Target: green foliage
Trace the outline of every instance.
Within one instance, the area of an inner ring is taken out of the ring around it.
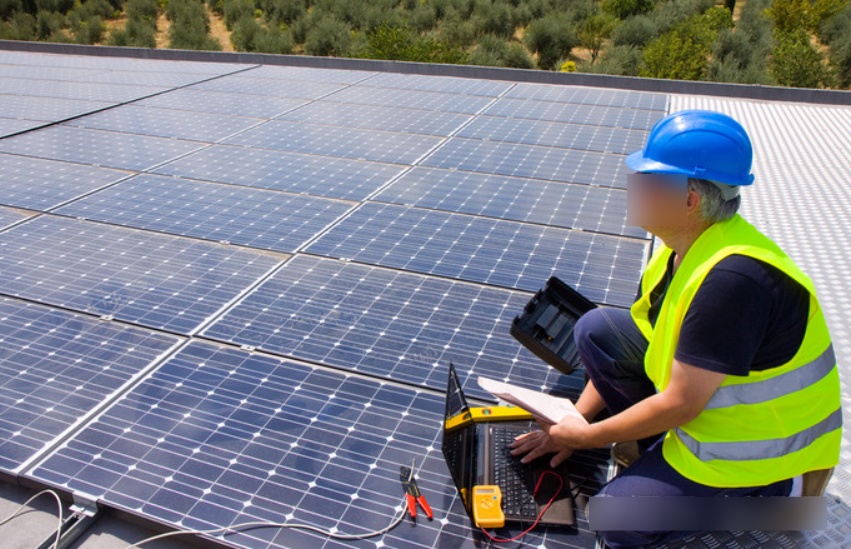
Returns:
[[[17,40],[36,40],[36,18],[30,14],[20,11],[14,13],[8,20],[0,24],[0,39]]]
[[[407,26],[393,26],[383,25],[367,34],[366,41],[358,56],[363,58],[453,64],[459,64],[466,62],[466,56],[464,52],[434,38],[419,35]]]
[[[305,0],[257,0],[257,7],[262,10],[266,18],[277,23],[284,23],[291,26],[295,21],[304,16],[307,10],[306,4]]]
[[[64,18],[61,13],[50,11],[39,11],[36,17],[36,35],[38,40],[47,40],[59,42],[64,42],[68,40],[60,34],[64,24]]]
[[[309,55],[324,56],[344,56],[349,52],[352,42],[351,29],[346,23],[333,16],[323,16],[314,21],[312,27],[305,33],[304,49]]]
[[[588,72],[604,74],[627,76],[638,76],[641,67],[642,59],[642,51],[637,47],[629,45],[618,45],[610,48],[601,56],[595,64],[585,64],[578,68],[583,72]]]
[[[21,11],[23,7],[21,0],[0,0],[0,20],[7,20],[13,16],[17,12]]]
[[[169,47],[176,49],[201,50],[221,50],[221,44],[209,35],[209,19],[202,3],[198,0],[169,0],[165,12],[166,16],[171,22],[168,33],[169,39]]]
[[[642,47],[658,36],[658,22],[654,20],[651,16],[643,15],[628,18],[616,26],[612,34],[612,43],[616,46],[629,46]]]
[[[73,8],[74,4],[74,0],[35,0],[35,6],[39,13],[42,12],[52,12],[61,14],[65,14]]]
[[[602,3],[603,10],[617,18],[624,20],[631,16],[643,14],[652,10],[653,6],[652,0],[604,0]]]
[[[813,88],[822,87],[830,84],[830,72],[822,61],[820,53],[811,43],[809,34],[802,29],[792,32],[778,32],[776,43],[769,66],[770,73],[777,83],[783,86]]]
[[[241,19],[234,24],[234,30],[230,38],[235,50],[239,51],[282,54],[289,54],[293,52],[294,43],[291,33],[287,30],[282,30],[279,25],[264,26],[259,23],[249,14],[245,14]]]
[[[593,64],[597,58],[605,40],[609,38],[616,24],[616,19],[612,16],[606,13],[599,13],[589,17],[583,21],[579,29],[578,36],[578,40],[581,46],[589,50],[591,54],[591,63]]]
[[[833,16],[825,20],[821,26],[821,40],[830,46],[830,52],[829,57],[838,86],[846,88],[851,86],[851,3]]]
[[[249,17],[253,19],[255,8],[254,0],[228,0],[224,3],[223,10],[224,22],[228,30],[233,30],[235,23],[245,17]]]
[[[711,48],[720,30],[730,21],[729,12],[726,8],[718,7],[703,14],[696,15],[677,24],[672,30],[650,43],[644,51],[643,57],[644,65],[640,72],[641,76],[660,78],[691,80],[699,80],[704,78],[708,71]]]
[[[773,0],[770,6],[765,13],[773,21],[775,30],[788,38],[799,30],[806,30],[812,32],[817,31],[822,21],[831,17],[842,10],[847,4],[849,0]]]
[[[466,48],[472,45],[476,39],[475,29],[470,21],[462,19],[457,12],[453,11],[448,13],[446,17],[442,22],[439,29],[439,35],[444,42],[458,48]]]
[[[481,38],[469,59],[470,64],[476,65],[530,69],[534,68],[534,62],[522,45],[516,42],[508,42],[492,35],[486,35]]]
[[[557,67],[559,60],[568,56],[577,43],[574,30],[569,20],[562,16],[553,15],[549,17],[533,20],[527,28],[524,38],[529,49],[538,55],[538,67],[547,70],[552,70]]]

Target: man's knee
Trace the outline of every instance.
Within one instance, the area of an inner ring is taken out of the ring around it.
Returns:
[[[599,341],[605,341],[612,333],[612,327],[606,318],[602,308],[594,308],[582,315],[578,320],[574,328],[574,337],[577,348],[580,353],[586,352],[590,352],[592,348],[596,349]]]

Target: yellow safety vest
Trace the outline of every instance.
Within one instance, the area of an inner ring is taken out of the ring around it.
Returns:
[[[684,256],[671,281],[660,308],[654,328],[649,321],[650,293],[664,278],[672,249],[663,246],[655,251],[643,274],[640,297],[631,307],[632,317],[649,342],[645,360],[645,371],[660,393],[668,384],[682,323],[694,295],[711,268],[731,254],[747,255],[775,266],[805,287],[810,293],[808,321],[803,341],[795,356],[785,364],[762,371],[752,371],[746,376],[727,376],[702,412],[694,419],[666,433],[663,442],[663,455],[667,462],[682,475],[701,484],[719,487],[741,487],[765,485],[810,471],[835,466],[839,459],[842,419],[838,370],[826,322],[816,296],[813,283],[776,244],[737,214],[732,219],[712,225],[703,232]]]

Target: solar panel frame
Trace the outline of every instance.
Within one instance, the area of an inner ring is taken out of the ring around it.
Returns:
[[[308,99],[290,98],[282,98],[271,96],[250,95],[199,90],[192,88],[181,88],[139,101],[136,105],[186,111],[228,115],[236,115],[257,118],[270,119],[308,103]]]
[[[559,148],[627,154],[642,148],[647,135],[647,131],[601,126],[593,126],[523,119],[480,115],[459,131],[456,136],[493,141],[519,143]]]
[[[363,200],[401,173],[405,168],[401,165],[353,159],[326,157],[267,149],[252,149],[244,146],[216,144],[155,168],[152,173],[274,190],[349,200]]]
[[[0,206],[0,230],[26,219],[33,214],[25,212],[16,209]]]
[[[244,290],[275,268],[284,259],[273,254],[174,236],[158,234],[53,216],[41,216],[0,233],[0,267],[5,275],[0,280],[0,293],[42,303],[123,320],[145,326],[189,335]]]
[[[660,116],[667,112],[668,95],[663,93],[652,93],[573,86],[546,85],[530,83],[518,83],[504,95],[509,98],[518,98],[526,100],[545,101],[589,105],[659,111]]]
[[[28,156],[130,170],[145,170],[203,147],[204,143],[139,135],[58,125],[5,139],[0,142],[0,152],[13,153]]]
[[[466,372],[507,381],[537,390],[549,389],[559,384],[562,374],[544,364],[509,335],[512,318],[521,313],[531,294],[442,279],[398,271],[296,254],[278,271],[254,289],[203,331],[204,337],[395,381],[442,391],[446,384],[445,366],[451,361]],[[479,399],[494,400],[471,377],[465,391]]]
[[[484,113],[488,115],[537,120],[579,124],[610,126],[630,129],[649,130],[662,115],[660,111],[623,108],[613,108],[601,106],[576,104],[504,97],[496,100]]]
[[[378,106],[382,107],[415,108],[431,111],[465,114],[476,114],[489,105],[494,101],[492,97],[446,93],[418,90],[398,89],[377,87],[371,88],[364,86],[354,86],[338,91],[324,99],[328,101]]]
[[[359,128],[438,136],[448,136],[468,122],[472,117],[458,114],[427,111],[418,109],[409,109],[328,102],[315,102],[282,115],[278,120],[295,121],[332,126],[341,125],[351,128]]]
[[[223,143],[309,154],[391,163],[412,164],[439,144],[443,140],[437,137],[382,131],[274,120],[223,141]]]
[[[592,151],[580,151],[514,143],[485,141],[467,138],[451,137],[441,146],[420,162],[420,165],[517,177],[625,188],[627,170],[623,156]]]
[[[207,142],[215,142],[261,123],[261,119],[238,116],[159,108],[146,106],[125,105],[65,123],[70,126],[132,134]]]
[[[504,94],[513,87],[514,83],[470,78],[444,77],[384,72],[363,81],[359,84],[368,87],[395,88],[406,90],[415,90],[492,97],[497,97]]]
[[[0,153],[0,170],[3,174],[3,192],[0,196],[0,202],[7,205],[42,211],[47,211],[59,205],[114,183],[128,176],[128,172],[94,166],[90,166]]]
[[[294,252],[318,233],[352,208],[356,203],[230,185],[193,181],[172,177],[142,174],[59,208],[55,213],[72,217],[95,220],[116,225],[146,229],[174,235],[190,236],[212,241],[221,241],[271,251]]]
[[[445,212],[366,202],[304,249],[307,253],[456,279],[478,282],[518,290],[537,291],[551,275],[556,275],[594,302],[627,307],[633,302],[647,246],[647,241],[565,229],[469,216]]]
[[[414,167],[374,196],[372,200],[488,217],[641,238],[647,238],[647,233],[643,229],[625,224],[626,190],[607,187],[583,185],[426,167]]]
[[[174,336],[96,319],[92,317],[0,296],[0,470],[14,474],[60,439],[67,432],[84,423],[86,416],[118,394],[148,368],[176,348],[181,340]]]
[[[470,527],[439,450],[444,403],[443,395],[392,385],[288,360],[195,341],[176,354],[58,450],[27,473],[28,477],[68,490],[81,491],[105,504],[182,528],[207,528],[254,520],[306,522],[345,533],[362,533],[385,526],[399,509],[402,495],[398,466],[418,460],[418,483],[435,511],[435,521],[406,521],[381,539],[391,547],[477,547],[479,536]],[[241,547],[341,547],[341,543],[313,533],[270,528],[211,538]],[[588,546],[595,539],[580,508],[580,530],[540,529],[530,534],[526,541],[557,547]],[[595,491],[604,479],[598,453],[577,452],[573,460],[576,479]],[[347,542],[347,546],[372,546],[374,542]]]

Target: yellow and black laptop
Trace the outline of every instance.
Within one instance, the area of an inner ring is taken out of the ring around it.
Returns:
[[[549,455],[527,464],[522,464],[519,457],[511,456],[509,445],[517,435],[527,432],[536,425],[530,414],[519,408],[503,406],[470,408],[454,366],[450,363],[447,390],[442,449],[446,462],[466,509],[475,525],[488,527],[481,520],[477,521],[478,511],[474,496],[482,493],[486,487],[498,486],[502,497],[501,508],[505,521],[534,522],[550,501],[552,502],[541,517],[538,524],[571,526],[575,524],[574,509],[565,463],[554,469],[549,466]],[[535,494],[539,478],[547,471],[553,471],[562,478],[561,488],[553,475],[546,476]]]

